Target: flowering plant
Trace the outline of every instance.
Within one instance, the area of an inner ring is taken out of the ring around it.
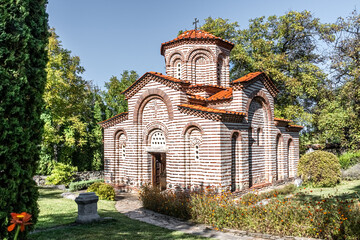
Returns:
[[[25,225],[29,225],[33,223],[29,222],[29,219],[30,221],[32,215],[25,212],[21,212],[23,213],[11,213],[11,217],[12,217],[10,226],[8,226],[8,231],[10,232],[14,230],[16,225],[17,227],[14,239],[16,240],[18,236],[20,230],[22,233],[25,229]]]

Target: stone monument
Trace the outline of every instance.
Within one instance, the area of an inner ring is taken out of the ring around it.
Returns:
[[[97,203],[99,199],[98,196],[96,196],[94,192],[88,192],[84,193],[80,193],[80,194],[75,200],[75,201],[78,205],[78,216],[76,220],[77,223],[88,223],[101,220],[100,217],[97,212]]]

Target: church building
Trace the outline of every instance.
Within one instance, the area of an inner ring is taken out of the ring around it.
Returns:
[[[151,184],[163,190],[171,188],[189,188],[205,186],[216,186],[233,191],[265,185],[295,177],[299,158],[299,133],[301,126],[293,125],[291,120],[274,118],[274,99],[279,91],[271,80],[264,72],[253,72],[233,81],[229,80],[229,56],[234,44],[202,30],[191,30],[183,33],[173,40],[161,44],[161,54],[165,57],[166,74],[155,72],[147,72],[123,92],[128,102],[128,112],[121,113],[100,123],[104,130],[104,140],[105,182],[136,188],[144,184]]]

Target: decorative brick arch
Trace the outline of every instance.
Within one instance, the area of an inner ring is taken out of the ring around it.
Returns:
[[[197,128],[203,136],[204,132],[203,129],[198,123],[194,122],[190,122],[188,123],[187,123],[183,129],[182,133],[182,137],[183,136],[185,137],[188,131],[192,128]]]
[[[237,137],[236,140],[238,141],[242,141],[243,139],[242,135],[240,130],[232,130],[230,133],[230,139],[232,139],[235,133],[236,135],[237,133]]]
[[[114,139],[118,137],[120,134],[124,134],[126,138],[127,141],[128,137],[125,129],[120,127],[118,128],[114,131],[113,137]]]
[[[199,54],[207,56],[209,61],[215,63],[217,59],[216,56],[210,48],[206,47],[195,47],[189,51],[185,58],[187,62],[188,62],[192,63],[196,58]]]
[[[173,66],[174,61],[178,59],[180,59],[183,64],[184,62],[184,57],[182,52],[180,51],[176,51],[172,53],[171,53],[167,59],[166,63],[170,66]]]
[[[145,145],[147,145],[149,141],[149,137],[153,131],[157,130],[158,129],[162,130],[165,136],[166,140],[168,140],[168,130],[166,126],[162,122],[158,121],[154,121],[154,122],[149,123],[144,129],[142,133],[142,143]]]
[[[270,102],[264,91],[260,90],[260,91],[253,92],[249,97],[249,98],[246,105],[246,113],[248,114],[250,106],[253,100],[258,99],[260,99],[260,101],[262,105],[265,109],[267,113],[268,119],[268,124],[270,124],[273,120],[272,116],[272,112]]]
[[[159,89],[151,88],[153,89],[147,89],[139,98],[134,108],[133,123],[136,124],[142,124],[142,116],[143,110],[145,106],[150,100],[154,99],[158,99],[162,100],[165,104],[166,105],[169,118],[168,120],[171,121],[173,120],[174,116],[171,100],[165,92]]]

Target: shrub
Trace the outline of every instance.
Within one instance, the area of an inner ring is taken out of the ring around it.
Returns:
[[[241,199],[237,200],[236,196],[229,192],[218,193],[215,188],[207,187],[204,191],[194,192],[182,192],[166,191],[160,192],[159,189],[146,186],[142,187],[140,195],[144,207],[161,213],[186,219],[190,219],[195,222],[212,225],[216,229],[231,228],[245,231],[258,232],[277,235],[287,235],[327,239],[357,239],[360,234],[360,211],[357,199],[351,199],[344,201],[333,197],[318,199],[304,199],[307,193],[300,192],[287,197],[280,196],[294,192],[294,185],[289,185],[284,188],[257,195],[258,194],[248,194],[247,201]],[[270,198],[265,202],[259,203],[258,200],[266,196]],[[251,198],[257,200],[248,200]]]
[[[88,187],[87,192],[96,192],[101,184],[103,183],[101,182],[96,182],[92,184]]]
[[[305,184],[310,184],[316,187],[330,187],[335,185],[340,182],[340,176],[341,176],[339,160],[334,154],[328,152],[322,151],[316,151],[314,152],[308,153],[302,156],[299,162],[298,169],[298,173],[301,177]]]
[[[162,192],[157,188],[147,185],[141,186],[140,194],[140,198],[144,207],[145,208],[164,214],[175,217],[183,219],[190,219],[190,207],[189,209],[190,194],[182,191],[174,192],[176,191],[166,191]]]
[[[66,186],[68,186],[74,179],[73,175],[74,175],[77,170],[77,167],[73,167],[73,166],[62,163],[56,163],[54,168],[50,176],[46,179],[48,185],[49,184],[55,184],[53,185],[63,184]]]
[[[339,161],[342,169],[348,169],[348,168],[353,166],[358,163],[360,163],[360,151],[356,151],[358,152],[349,152],[343,153],[343,154],[339,156]]]
[[[342,179],[351,181],[352,180],[360,180],[360,163],[357,164],[353,166],[348,169],[344,170],[342,170]]]
[[[114,188],[110,185],[103,182],[94,182],[87,190],[87,192],[95,192],[96,195],[102,200],[115,200],[115,192]]]
[[[101,179],[95,179],[93,180],[81,181],[75,182],[71,182],[69,186],[69,190],[72,191],[77,191],[81,190],[86,189],[91,185],[96,182],[102,182],[105,180]]]

